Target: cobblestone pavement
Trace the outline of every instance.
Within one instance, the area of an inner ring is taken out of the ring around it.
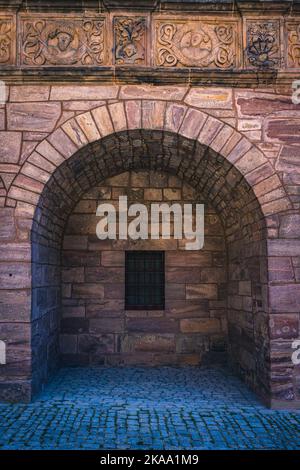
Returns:
[[[239,380],[223,370],[215,369],[162,367],[158,368],[67,368],[61,369],[44,391],[30,404],[0,405],[0,448],[5,449],[272,449],[300,449],[300,412],[270,411],[260,404],[255,397]]]

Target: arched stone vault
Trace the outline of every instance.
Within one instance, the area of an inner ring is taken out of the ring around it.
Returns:
[[[24,371],[24,378],[33,379],[33,390],[37,390],[46,379],[57,359],[55,334],[59,309],[58,298],[60,245],[67,216],[82,194],[103,179],[129,169],[154,169],[171,172],[190,183],[207,200],[215,207],[223,221],[226,235],[228,255],[228,309],[230,353],[235,367],[250,385],[264,397],[271,395],[271,357],[269,327],[269,314],[277,305],[269,305],[270,290],[268,286],[268,239],[272,232],[274,219],[290,209],[291,205],[281,181],[263,152],[231,126],[193,107],[171,101],[149,100],[118,100],[78,115],[64,123],[39,144],[22,165],[20,173],[15,177],[8,194],[8,201],[17,200],[16,211],[22,212],[24,202],[35,208],[32,218],[32,323],[31,336],[32,356],[28,354],[28,372]],[[241,292],[244,288],[252,299],[251,305],[245,305]],[[36,281],[45,278],[46,294],[39,290]],[[266,179],[268,183],[267,197],[265,189]]]

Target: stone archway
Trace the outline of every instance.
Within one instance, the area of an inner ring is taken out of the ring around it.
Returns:
[[[79,196],[99,181],[95,175],[100,175],[102,179],[129,169],[156,169],[175,173],[195,187],[213,204],[223,220],[228,244],[229,274],[229,337],[236,368],[253,388],[264,397],[271,396],[270,372],[270,351],[267,249],[268,227],[277,213],[281,213],[289,209],[289,202],[279,179],[264,154],[232,127],[198,109],[174,102],[147,100],[128,100],[101,106],[68,121],[42,141],[28,158],[10,188],[9,197],[36,206],[32,224],[32,295],[31,340],[32,354],[28,350],[28,363],[33,366],[23,378],[32,379],[34,392],[40,387],[55,364],[56,335],[52,336],[51,325],[55,327],[59,306],[57,302],[59,280],[59,250],[65,219]],[[266,181],[281,194],[264,197]],[[36,283],[42,278],[47,279],[44,292]]]

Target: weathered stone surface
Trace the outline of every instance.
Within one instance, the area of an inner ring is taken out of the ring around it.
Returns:
[[[113,85],[99,86],[95,85],[85,86],[70,86],[66,85],[60,86],[56,85],[52,87],[51,92],[50,99],[55,101],[68,100],[94,100],[113,99],[117,97],[118,87]]]
[[[8,241],[14,239],[16,231],[14,215],[14,210],[6,207],[7,208],[0,208],[0,240],[3,241]]]
[[[152,86],[144,85],[136,86],[130,85],[126,85],[121,87],[119,98],[122,99],[148,99],[171,100],[181,100],[184,96],[187,90],[185,87],[178,87]]]
[[[194,283],[196,284],[187,284],[186,289],[186,293],[187,299],[217,299],[218,295],[217,289],[217,285],[215,284],[200,284]]]
[[[175,352],[175,336],[170,334],[142,334],[138,335],[126,335],[122,340],[121,346],[121,350],[125,352],[136,352],[140,351],[149,352]]]
[[[280,171],[284,171],[300,173],[300,166],[299,162],[300,152],[300,148],[298,145],[290,146],[284,145],[281,150],[277,160],[276,163],[276,170]]]
[[[0,132],[0,162],[3,163],[12,163],[10,164],[18,163],[20,155],[21,147],[21,142],[22,136],[20,132]]]
[[[16,262],[12,263],[0,263],[0,284],[2,289],[14,289],[31,288],[31,268],[30,263]]]
[[[277,314],[271,316],[269,324],[270,325],[271,335],[271,339],[297,339],[299,332],[299,314]]]
[[[296,213],[295,214],[291,214],[283,215],[280,220],[279,236],[283,238],[292,238],[299,239],[300,237],[300,214]]]
[[[199,87],[191,89],[185,99],[185,103],[189,105],[201,108],[206,108],[215,109],[213,108],[222,109],[231,109],[233,105],[232,100],[232,90],[228,89],[216,88],[208,88]]]
[[[45,85],[21,85],[17,86],[10,86],[10,95],[9,97],[11,102],[19,102],[28,101],[32,102],[47,101],[49,98],[50,91],[50,87]]]
[[[299,313],[300,305],[300,294],[299,285],[295,284],[288,284],[284,285],[269,286],[269,296],[270,308],[273,313],[279,312],[277,313],[288,312],[286,313],[292,312]]]
[[[60,116],[61,111],[61,107],[60,103],[8,103],[7,108],[8,130],[33,131],[51,132],[54,128]]]
[[[180,330],[184,333],[199,333],[204,334],[218,333],[221,331],[220,327],[220,323],[219,319],[211,318],[205,319],[207,318],[193,318],[191,319],[184,319],[180,320]]]

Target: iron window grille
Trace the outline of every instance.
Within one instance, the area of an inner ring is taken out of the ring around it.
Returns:
[[[125,251],[125,310],[163,310],[165,307],[165,257],[163,251]]]

